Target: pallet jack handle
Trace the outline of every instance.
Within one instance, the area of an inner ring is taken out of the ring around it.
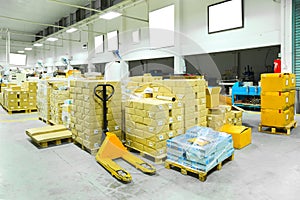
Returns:
[[[109,84],[98,84],[94,89],[94,93],[96,97],[100,99],[103,103],[103,122],[102,141],[102,143],[104,139],[108,130],[107,112],[107,103],[111,98],[114,94],[115,90],[113,85]],[[108,96],[107,91],[108,91],[107,88],[111,88],[111,92]],[[102,97],[98,94],[101,93],[102,93]]]

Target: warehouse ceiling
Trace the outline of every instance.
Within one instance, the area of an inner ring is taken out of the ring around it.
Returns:
[[[23,41],[32,42],[36,33],[48,27],[40,24],[53,24],[63,17],[68,15],[76,10],[76,8],[56,3],[52,1],[46,0],[0,0],[0,29],[2,33],[7,29],[11,32],[11,41]],[[91,0],[62,0],[63,2],[75,5],[82,6],[89,4]],[[2,44],[6,36],[2,34]],[[26,37],[23,33],[28,34]],[[30,34],[33,36],[28,36]],[[37,22],[36,24],[33,22]]]

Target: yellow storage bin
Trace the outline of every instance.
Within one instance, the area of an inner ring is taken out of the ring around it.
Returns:
[[[284,109],[289,107],[294,104],[294,100],[292,100],[290,92],[262,92],[261,95],[261,108],[266,109]]]
[[[262,107],[261,112],[261,123],[263,126],[280,127],[284,127],[286,126],[293,120],[292,115],[290,111],[290,109],[285,110],[277,109],[263,109]]]
[[[240,149],[250,144],[251,144],[252,136],[252,129],[248,127],[244,126],[236,126],[227,124],[220,128],[221,133],[222,132],[225,132],[232,135],[233,143],[234,148]]]
[[[291,88],[290,81],[290,76],[289,74],[277,73],[268,73],[264,74],[261,74],[261,88],[262,92],[267,92],[286,91],[290,89]]]

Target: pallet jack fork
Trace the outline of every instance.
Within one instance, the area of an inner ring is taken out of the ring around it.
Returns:
[[[110,84],[98,84],[94,89],[94,93],[96,97],[100,99],[103,103],[103,125],[102,138],[102,142],[101,146],[96,155],[97,162],[101,164],[107,171],[111,173],[111,175],[122,182],[127,183],[131,182],[132,178],[130,174],[124,169],[114,162],[115,159],[121,158],[139,170],[146,174],[152,175],[156,173],[156,169],[151,165],[145,162],[139,158],[130,153],[115,134],[108,131],[107,124],[108,126],[107,115],[107,103],[114,94],[114,87]],[[109,87],[111,91],[107,91]],[[110,92],[109,96],[106,92]]]

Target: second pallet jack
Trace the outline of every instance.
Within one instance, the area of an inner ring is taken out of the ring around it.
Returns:
[[[102,142],[101,146],[96,155],[97,162],[101,164],[107,171],[111,173],[112,176],[125,183],[131,182],[132,178],[130,174],[124,169],[117,164],[114,160],[121,158],[139,170],[146,174],[152,175],[156,173],[156,169],[151,165],[145,162],[139,158],[130,153],[115,134],[108,131],[107,110],[107,103],[114,94],[114,87],[110,84],[98,84],[94,89],[94,93],[96,97],[100,99],[103,103],[103,123]],[[108,95],[108,91],[110,94]]]

